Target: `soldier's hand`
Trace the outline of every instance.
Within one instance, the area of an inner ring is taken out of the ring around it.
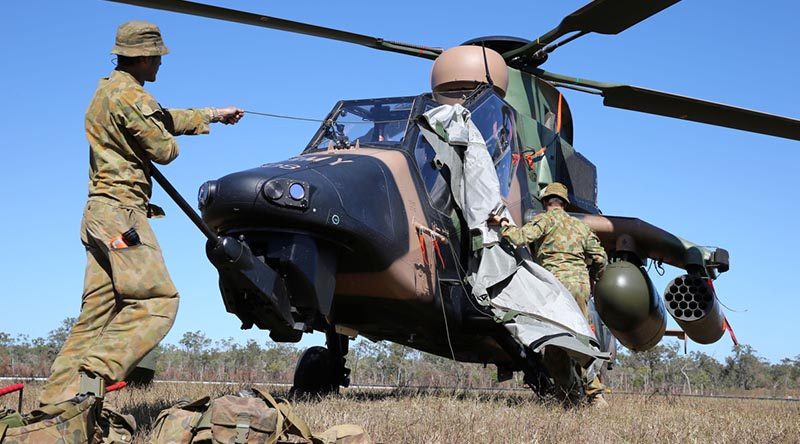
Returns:
[[[499,225],[504,226],[508,224],[508,220],[505,218],[499,215],[494,215],[494,214],[486,221],[491,225]]]
[[[230,106],[223,108],[218,108],[214,109],[215,113],[216,120],[211,121],[217,121],[226,124],[235,124],[242,118],[244,114],[244,110],[234,106]]]

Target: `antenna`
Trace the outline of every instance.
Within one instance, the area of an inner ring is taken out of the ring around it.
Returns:
[[[481,39],[481,44],[482,48],[485,70],[487,82],[489,85],[494,86],[490,73],[488,65],[488,62],[485,49],[485,42]]]

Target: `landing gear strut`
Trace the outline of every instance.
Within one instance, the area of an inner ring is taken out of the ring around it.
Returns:
[[[326,333],[326,343],[331,354],[331,367],[332,377],[337,386],[337,392],[339,387],[348,387],[350,384],[350,379],[349,377],[351,370],[345,366],[346,360],[346,356],[349,350],[349,337],[336,332],[334,327],[331,325]]]
[[[306,349],[298,361],[294,376],[293,385],[290,391],[290,396],[295,397],[321,396],[338,392],[339,387],[347,387],[350,383],[349,375],[351,370],[345,367],[345,356],[348,352],[349,336],[337,334],[332,326],[326,332],[326,343],[327,347],[315,346]]]
[[[552,389],[552,385],[542,363],[539,355],[534,354],[522,347],[504,330],[498,330],[494,336],[497,342],[514,361],[514,366],[523,371],[523,382],[530,388],[540,397],[545,397]]]

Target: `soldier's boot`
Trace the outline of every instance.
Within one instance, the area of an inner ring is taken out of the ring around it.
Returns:
[[[32,411],[27,415],[27,419],[28,423],[36,422],[57,417],[73,406],[82,403],[89,397],[95,397],[95,402],[94,406],[98,414],[102,408],[103,398],[105,394],[105,381],[101,377],[92,375],[84,372],[80,372],[80,384],[78,393],[71,398],[54,404],[40,404],[39,408]]]
[[[604,398],[602,393],[598,393],[589,397],[588,400],[589,405],[591,408],[601,410],[609,407],[608,402]]]
[[[608,404],[602,395],[609,390],[604,385],[598,376],[595,376],[586,386],[585,392],[586,390],[587,401],[590,406],[594,408],[604,408],[608,406]]]

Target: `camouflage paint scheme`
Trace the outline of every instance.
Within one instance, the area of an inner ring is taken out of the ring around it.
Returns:
[[[436,104],[428,93],[414,97],[373,99],[339,102],[325,120],[335,121],[343,107],[409,101],[410,116],[404,138],[395,146],[375,145],[366,140],[337,146],[326,136],[330,127],[324,123],[301,155],[227,175],[204,184],[217,190],[200,206],[205,222],[220,235],[243,240],[260,260],[284,277],[285,285],[294,287],[286,297],[293,308],[296,332],[322,331],[390,341],[463,362],[492,363],[507,370],[519,370],[514,355],[497,335],[498,324],[464,295],[461,276],[472,250],[471,235],[463,230],[459,215],[446,207],[432,193],[431,176],[425,176],[426,160],[419,158],[418,131],[414,118]],[[492,96],[514,116],[508,135],[514,146],[495,161],[503,175],[501,182],[509,185],[503,200],[518,224],[529,220],[542,210],[539,190],[557,180],[571,189],[569,211],[597,217],[595,167],[571,147],[572,121],[567,102],[553,86],[533,76],[509,68],[509,91],[504,99],[488,89],[476,95],[466,105],[473,113]],[[244,329],[253,326],[274,331],[285,327],[271,324],[261,313],[268,313],[271,308],[256,304],[233,287],[222,293],[228,311],[240,317]],[[270,198],[265,190],[268,183],[300,181],[308,186],[307,207],[289,207]],[[325,275],[309,275],[318,282],[335,283],[324,300],[299,269],[313,272],[324,271]],[[615,240],[625,232],[614,232],[603,238],[603,245],[613,254]],[[320,267],[321,262],[297,252],[319,251],[318,257],[335,258]],[[442,258],[433,250],[433,232],[447,240],[440,243]],[[650,233],[634,236],[641,246],[648,245]],[[301,336],[278,336],[276,341],[296,342]],[[574,293],[588,296],[588,288],[572,289]],[[333,254],[321,254],[325,248]]]
[[[232,174],[214,181],[221,190],[202,210],[205,221],[221,235],[241,238],[270,265],[285,275],[286,256],[268,257],[272,236],[285,236],[286,232],[302,234],[331,247],[337,254],[331,312],[323,311],[323,323],[313,306],[297,305],[306,298],[299,293],[288,296],[298,310],[296,319],[311,329],[325,331],[327,325],[375,340],[388,340],[459,361],[508,365],[513,360],[492,337],[493,326],[483,322],[488,318],[465,299],[459,268],[464,266],[471,249],[467,233],[462,232],[459,215],[437,207],[421,175],[422,166],[415,157],[416,129],[412,118],[401,146],[389,148],[373,147],[366,141],[343,148],[314,149],[326,130],[323,124],[305,152],[291,159]],[[504,100],[513,110],[515,124],[510,137],[517,142],[510,155],[514,160],[508,172],[509,189],[503,200],[519,226],[543,210],[538,198],[541,189],[557,179],[571,189],[569,211],[600,217],[596,202],[596,173],[594,166],[572,148],[572,120],[567,102],[553,86],[534,76],[509,68],[509,90]],[[265,182],[290,179],[309,183],[311,198],[306,212],[273,205],[261,192]],[[246,328],[254,322],[262,329],[270,326],[249,317],[258,311],[237,302],[229,306],[230,297],[225,297],[227,310],[240,316]],[[420,238],[420,228],[435,231],[448,240],[440,243],[442,259],[435,253],[429,231]],[[421,111],[426,100],[434,104],[427,94],[413,98],[413,114]],[[604,237],[604,246],[614,252],[613,241],[623,233],[611,233]],[[588,288],[573,288],[574,293],[588,296]],[[482,101],[488,91],[473,99],[472,108]],[[336,106],[326,120],[335,120],[340,106]],[[341,223],[331,223],[332,213],[341,216]],[[577,194],[572,187],[573,183],[584,185]],[[445,318],[449,324],[449,331],[445,331]]]
[[[102,377],[108,384],[122,380],[147,353],[158,344],[172,326],[178,307],[178,293],[168,273],[157,241],[147,219],[152,186],[148,166],[150,161],[167,164],[179,154],[174,135],[208,133],[210,109],[184,110],[164,110],[128,72],[114,71],[110,77],[102,79],[86,113],[85,126],[90,148],[90,166],[89,195],[81,226],[81,240],[88,254],[80,315],[51,369],[51,375],[40,396],[40,404],[53,404],[73,397],[78,391],[80,371]],[[142,244],[113,250],[109,242],[132,227],[139,235]]]

